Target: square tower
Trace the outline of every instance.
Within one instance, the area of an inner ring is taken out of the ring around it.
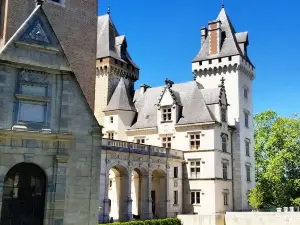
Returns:
[[[227,98],[229,104],[228,111],[228,124],[235,130],[232,134],[233,140],[232,146],[233,168],[234,211],[249,210],[248,197],[248,193],[255,185],[254,152],[254,131],[252,119],[253,118],[252,109],[252,82],[254,78],[255,69],[247,54],[248,40],[248,32],[243,32],[237,33],[234,28],[223,6],[217,18],[217,19],[208,23],[208,29],[205,27],[201,28],[201,48],[199,52],[192,62],[192,69],[196,80],[205,88],[216,88],[222,76],[225,78],[225,82]]]
[[[83,90],[91,108],[93,108],[94,102],[95,70],[97,27],[97,13],[98,5],[97,0],[91,0],[87,1],[83,0],[44,0],[43,8],[46,13],[48,19],[62,46],[69,61],[70,65],[75,73],[80,85]],[[36,6],[36,0],[1,0],[0,25],[0,45],[3,46],[24,22]]]

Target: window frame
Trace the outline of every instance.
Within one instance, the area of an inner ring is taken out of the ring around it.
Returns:
[[[228,206],[228,197],[229,193],[227,192],[223,192],[223,202],[224,206]]]
[[[166,123],[167,122],[172,122],[172,107],[170,106],[164,106],[166,107],[162,107],[161,111],[162,110],[161,116],[162,114],[162,119],[161,117],[162,122]]]
[[[189,135],[189,140],[190,146],[190,150],[200,150],[201,140],[201,134],[199,133],[192,133],[190,134]],[[199,142],[199,145],[197,145],[197,142]],[[199,136],[199,138],[196,137]],[[192,144],[193,143],[195,144]]]
[[[140,144],[145,145],[146,139],[141,137],[139,138],[135,138],[135,142],[138,144]]]
[[[197,160],[191,160],[189,163],[190,178],[195,179],[200,178],[201,176],[201,160],[199,159]],[[191,171],[194,170],[194,172]],[[193,175],[194,173],[194,177]]]
[[[174,205],[178,205],[178,190],[174,190],[173,195],[173,203]]]
[[[250,141],[247,137],[245,140],[245,152],[246,156],[250,157]]]
[[[178,166],[175,166],[173,169],[174,178],[178,178]]]
[[[247,182],[251,182],[251,166],[250,165],[246,165],[246,180]]]
[[[244,112],[244,124],[246,128],[249,128],[249,112],[245,111]]]
[[[244,86],[243,91],[243,95],[244,99],[246,99],[247,100],[249,96],[249,91],[248,87]]]
[[[228,180],[228,162],[222,162],[222,176],[223,180]]]
[[[191,190],[190,193],[190,204],[193,205],[200,205],[201,203],[201,190]],[[199,200],[198,198],[199,196]]]
[[[107,138],[110,140],[114,140],[114,133],[115,132],[109,131],[107,133]]]
[[[166,136],[162,137],[162,147],[165,148],[171,148],[172,146],[172,137],[170,136]]]
[[[46,74],[36,71],[28,71],[24,70],[19,72],[17,82],[15,93],[15,98],[16,100],[14,106],[14,125],[22,125],[27,127],[27,128],[36,130],[43,129],[50,129],[51,99],[51,89],[52,87],[50,81],[50,75]],[[22,109],[21,104],[36,105],[43,106],[43,121],[25,120],[21,120],[21,115]],[[41,93],[34,93],[34,88],[40,88],[40,87],[44,88],[44,93],[40,94]],[[24,90],[25,85],[33,89],[31,93]]]
[[[221,136],[221,142],[222,152],[228,152],[228,139],[227,135],[223,133]],[[225,143],[224,141],[225,139]]]

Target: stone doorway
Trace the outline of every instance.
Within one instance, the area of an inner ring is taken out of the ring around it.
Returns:
[[[6,175],[4,180],[3,189],[2,205],[1,216],[1,225],[43,225],[44,218],[45,200],[46,180],[46,176],[44,172],[41,168],[34,164],[30,163],[20,163],[11,168]]]

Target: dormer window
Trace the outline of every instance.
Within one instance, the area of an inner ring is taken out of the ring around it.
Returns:
[[[162,109],[162,121],[165,122],[170,122],[172,119],[172,108],[170,107],[166,107]]]
[[[227,122],[227,112],[225,108],[221,108],[221,121],[223,122]]]

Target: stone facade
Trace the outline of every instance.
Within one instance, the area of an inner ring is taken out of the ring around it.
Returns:
[[[96,44],[97,34],[97,18],[98,0],[92,0],[87,1],[81,0],[60,0],[61,4],[51,0],[45,0],[44,7],[45,12],[58,38],[62,45],[70,63],[82,88],[91,108],[93,108],[94,103],[95,71]],[[4,45],[24,22],[34,9],[36,5],[35,0],[3,0],[1,3],[1,20],[0,31],[1,45]]]
[[[2,109],[0,115],[0,193],[1,223],[6,224],[15,219],[19,219],[23,222],[29,223],[38,217],[28,212],[27,216],[18,214],[17,203],[20,204],[25,195],[30,199],[24,203],[29,204],[32,199],[28,194],[27,183],[31,182],[30,186],[36,188],[34,192],[37,196],[41,196],[39,203],[45,202],[44,207],[34,208],[34,214],[39,210],[39,218],[44,220],[38,224],[52,225],[83,224],[93,225],[97,223],[101,152],[101,129],[89,106],[77,80],[43,10],[39,5],[31,14],[26,21],[2,49],[0,53],[0,103]],[[27,180],[17,174],[33,166],[45,176],[45,184],[40,184],[33,180]],[[9,176],[16,167],[20,168],[14,176]],[[10,191],[13,185],[14,198],[12,197]],[[8,215],[7,211],[8,203],[11,207]],[[10,178],[15,179],[12,185]],[[45,191],[37,191],[38,187]],[[27,204],[26,209],[31,208]]]

